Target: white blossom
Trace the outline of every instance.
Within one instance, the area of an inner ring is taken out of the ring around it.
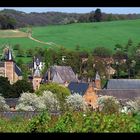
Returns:
[[[100,111],[104,108],[105,104],[106,101],[109,100],[113,102],[114,103],[119,106],[120,103],[119,102],[116,98],[112,96],[109,96],[105,95],[107,96],[102,96],[97,99],[97,103],[99,108],[99,112]],[[120,108],[119,109],[120,111]]]
[[[43,91],[43,93],[41,97],[40,95],[40,100],[41,100],[48,110],[48,111],[53,112],[59,111],[60,109],[60,104],[58,100],[57,99],[56,95],[49,91]]]
[[[67,96],[66,101],[66,103],[68,107],[69,108],[76,111],[82,110],[86,110],[87,108],[87,104],[81,95],[80,95],[76,93],[72,94],[74,95]]]
[[[35,93],[31,93],[28,92],[24,93],[23,93],[19,99],[18,102],[19,102],[17,106],[16,107],[17,110],[32,111],[37,111],[44,110],[46,108],[44,104],[40,99]]]
[[[140,97],[138,97],[134,99],[136,100],[132,101],[132,100],[127,102],[127,105],[130,109],[132,111],[140,112]]]
[[[4,97],[0,96],[0,111],[7,111],[11,109],[9,107],[6,103]]]

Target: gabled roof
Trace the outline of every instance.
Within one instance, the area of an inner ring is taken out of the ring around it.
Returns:
[[[74,93],[78,93],[83,96],[88,88],[89,86],[89,84],[87,83],[82,83],[74,82],[70,82],[70,85],[69,83],[68,87],[72,94]]]
[[[10,61],[8,60],[13,61],[12,51],[8,48],[7,49],[5,52],[4,56],[5,60]]]
[[[106,86],[106,89],[140,89],[140,79],[111,79],[109,80],[108,81],[108,82]]]
[[[41,75],[39,68],[37,67],[34,72],[33,76],[36,77],[40,77]]]
[[[15,72],[18,76],[22,76],[22,73],[20,68],[15,64]]]
[[[10,106],[11,107],[12,106],[16,106],[18,102],[18,99],[20,98],[5,98],[6,104]]]
[[[77,79],[75,74],[70,66],[51,66],[50,69],[51,78],[50,76],[51,79],[50,80],[54,81],[54,80],[58,83],[63,83],[67,82],[76,81],[77,83],[78,79]],[[44,77],[45,82],[47,79],[48,81],[48,71],[47,71]]]
[[[4,67],[4,62],[0,61],[0,67]]]
[[[137,89],[133,90],[135,89],[129,90],[131,89],[127,90],[125,90],[119,89],[121,90],[117,89],[112,90],[114,89],[103,89],[105,90],[101,90],[97,91],[97,95],[101,95],[105,96],[103,95],[113,96],[117,98],[118,99],[126,100],[129,99],[133,100],[134,98],[139,97],[140,97],[140,89]]]

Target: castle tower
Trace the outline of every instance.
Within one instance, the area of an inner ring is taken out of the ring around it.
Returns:
[[[8,78],[10,82],[10,84],[13,84],[14,82],[14,65],[12,53],[10,49],[8,47],[7,50],[6,50],[4,55],[5,57],[5,77],[9,77]]]
[[[96,73],[95,80],[95,84],[97,89],[101,89],[101,80],[99,75],[97,71]]]
[[[33,74],[33,82],[32,80],[33,84],[33,89],[35,90],[39,89],[42,78],[41,77],[39,66],[40,63],[38,57],[36,60],[36,68]]]

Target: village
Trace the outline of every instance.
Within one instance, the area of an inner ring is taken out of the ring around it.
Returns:
[[[72,13],[62,12],[54,12],[56,11],[47,12],[47,7],[43,13],[40,7],[40,12],[35,12],[35,8],[25,8],[25,12],[12,9],[4,9],[0,11],[0,132],[25,133],[81,133],[118,132],[140,132],[140,43],[139,38],[140,12],[136,14],[131,13],[121,14],[119,10],[115,13],[104,12],[105,8],[94,8],[90,12],[88,7],[86,12],[82,13],[72,12],[73,8],[64,9]],[[27,9],[33,12],[27,13]],[[113,8],[109,10],[112,11],[116,8]],[[81,8],[83,11],[87,9]]]
[[[77,75],[75,74],[70,66],[62,66],[56,65],[50,66],[47,70],[44,75],[41,74],[41,70],[42,70],[45,64],[41,61],[41,57],[33,57],[33,62],[31,70],[33,75],[29,75],[28,81],[32,84],[34,92],[35,91],[39,89],[42,84],[56,83],[69,89],[71,93],[72,94],[76,93],[82,96],[90,108],[96,109],[98,107],[97,102],[98,97],[103,96],[112,96],[116,98],[120,101],[125,102],[133,99],[140,96],[139,91],[140,93],[140,80],[138,79],[109,79],[102,87],[101,82],[100,76],[98,72],[98,70],[92,80],[90,81],[79,80]],[[17,66],[13,59],[12,52],[9,48],[5,48],[4,51],[5,60],[0,62],[0,75],[4,77],[7,77],[10,82],[10,84],[13,84],[19,80],[22,80],[22,73],[21,69]],[[10,105],[12,111],[15,107],[18,100],[17,98],[6,98],[7,103]],[[110,67],[108,71],[111,72],[108,74],[114,74],[115,70]],[[112,63],[113,60],[108,61],[107,59],[108,63]]]

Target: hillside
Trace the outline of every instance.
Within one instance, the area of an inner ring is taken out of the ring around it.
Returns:
[[[139,26],[140,24],[140,20],[126,20],[124,21],[113,21],[109,22],[91,23],[78,23],[66,25],[53,25],[42,27],[32,27],[32,37],[37,40],[40,40],[38,41],[32,40],[29,38],[25,37],[15,38],[17,37],[5,38],[0,37],[0,44],[6,43],[15,44],[19,44],[23,47],[22,48],[39,47],[51,47],[51,45],[43,44],[44,43],[39,43],[39,41],[44,42],[54,43],[58,45],[59,46],[63,46],[70,49],[75,49],[75,45],[79,45],[82,50],[86,50],[91,51],[96,47],[100,46],[112,48],[113,51],[114,46],[119,43],[119,44],[125,45],[129,38],[130,40],[130,37],[134,44],[136,44],[140,42],[139,34],[140,36],[140,30]],[[26,28],[22,28],[21,31],[26,31]],[[0,31],[0,34],[2,34],[2,31]],[[4,29],[3,32],[5,32]]]

